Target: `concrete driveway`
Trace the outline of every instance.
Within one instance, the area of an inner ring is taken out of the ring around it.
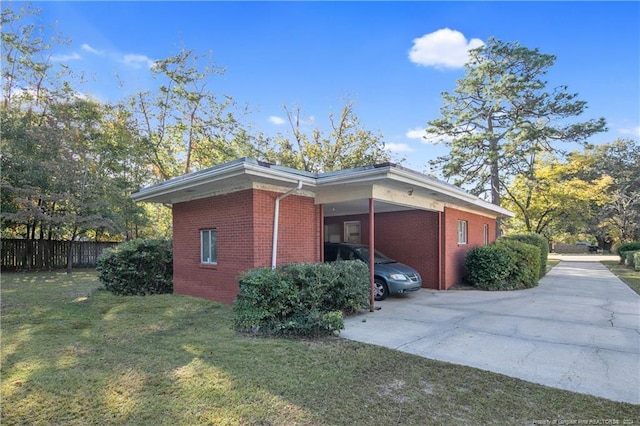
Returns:
[[[391,297],[377,304],[381,310],[347,318],[341,336],[348,339],[383,346],[429,358],[478,368],[553,387],[640,405],[640,296],[613,275],[601,263],[587,260],[602,258],[584,256],[561,261],[534,289],[506,292],[488,292],[472,290],[435,291],[424,289],[404,297]]]

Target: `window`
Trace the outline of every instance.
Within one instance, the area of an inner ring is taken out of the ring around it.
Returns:
[[[206,264],[217,264],[217,233],[216,229],[206,229],[201,231],[201,263]]]
[[[458,244],[467,244],[467,221],[459,220],[458,223]]]
[[[484,224],[483,227],[483,244],[485,245],[489,244],[489,226],[488,224]]]

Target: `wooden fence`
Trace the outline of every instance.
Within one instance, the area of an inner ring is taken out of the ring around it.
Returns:
[[[70,242],[66,241],[38,240],[8,239],[1,239],[1,253],[0,266],[3,271],[59,269],[67,268],[67,252]],[[97,266],[97,260],[103,250],[118,244],[113,242],[97,242],[75,241],[72,246],[72,268],[92,268]]]

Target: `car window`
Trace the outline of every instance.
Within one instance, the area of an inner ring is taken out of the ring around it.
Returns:
[[[389,258],[377,250],[374,250],[374,263],[377,264],[395,263],[395,260]],[[357,250],[360,256],[368,261],[370,254],[369,247],[358,247],[354,250]]]
[[[340,259],[343,260],[358,260],[358,258],[355,252],[349,247],[344,247],[344,246],[340,248]]]
[[[326,245],[324,253],[325,261],[335,261],[337,257],[338,249],[338,247],[334,245]]]

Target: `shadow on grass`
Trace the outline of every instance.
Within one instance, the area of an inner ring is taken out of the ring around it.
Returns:
[[[140,297],[118,297],[104,291],[91,291],[97,287],[95,276],[55,277],[3,277],[3,325],[2,364],[3,424],[23,423],[108,424],[366,424],[512,424],[544,419],[606,418],[623,420],[637,414],[637,407],[553,389],[484,371],[429,360],[383,348],[347,341],[336,337],[316,340],[272,339],[239,335],[231,330],[232,307],[186,296],[168,295]],[[87,296],[77,295],[87,289]]]

